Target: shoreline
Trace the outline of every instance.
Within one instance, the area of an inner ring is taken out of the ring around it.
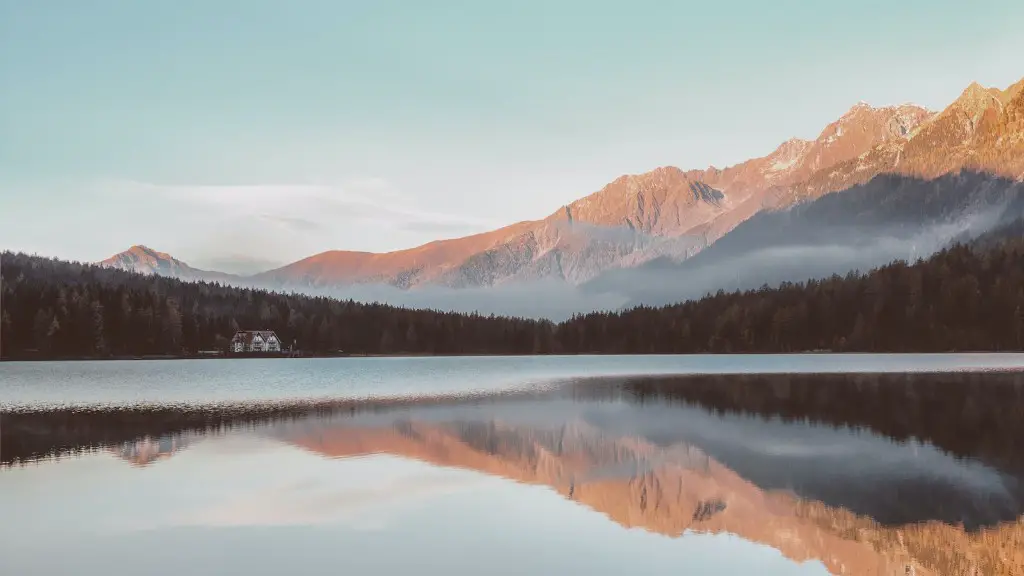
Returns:
[[[587,353],[375,353],[304,354],[300,355],[278,354],[226,354],[172,355],[57,357],[42,357],[22,356],[10,358],[0,356],[0,363],[39,362],[127,361],[188,360],[307,359],[350,358],[422,358],[437,357],[448,358],[471,357],[564,357],[587,356],[704,356],[758,357],[817,356],[825,355],[840,356],[934,356],[957,355],[1020,355],[1023,351],[989,350],[975,350],[928,352],[901,352],[879,351],[838,352],[827,350],[810,350],[793,352],[691,353],[667,354],[642,353],[628,354],[592,352]]]
[[[158,355],[130,356],[110,356],[98,357],[94,356],[74,357],[33,357],[23,356],[11,358],[4,357],[0,358],[0,362],[69,362],[92,361],[140,361],[163,360],[231,360],[254,359],[310,359],[333,358],[371,358],[434,357],[470,357],[493,356],[556,356],[552,354],[516,354],[512,353],[502,354],[473,353],[455,354],[422,353],[354,354],[307,354],[299,355],[277,354],[242,354]],[[579,354],[559,354],[563,355],[581,355]]]

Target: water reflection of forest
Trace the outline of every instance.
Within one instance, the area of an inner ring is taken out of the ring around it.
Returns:
[[[959,457],[976,458],[1009,471],[1024,472],[1024,373],[995,373],[891,374],[866,374],[848,375],[828,374],[705,376],[632,379],[615,387],[622,397],[638,402],[675,402],[698,406],[713,412],[751,414],[788,421],[802,421],[854,428],[865,428],[898,441],[914,439],[932,444]]]
[[[898,441],[918,439],[960,457],[976,458],[1016,473],[1024,472],[1024,373],[945,373],[941,374],[862,374],[722,375],[585,380],[555,391],[517,394],[541,400],[547,397],[569,397],[581,402],[624,400],[634,403],[682,404],[699,407],[711,413],[743,413],[790,421],[802,421],[855,428],[865,428]],[[223,431],[227,429],[328,415],[335,416],[459,402],[480,402],[481,398],[362,402],[353,401],[214,407],[134,407],[88,410],[67,409],[0,413],[0,464],[39,458],[185,432]],[[482,400],[500,402],[501,397]]]
[[[834,573],[895,574],[909,568],[919,574],[1015,574],[1024,569],[1024,375],[1004,373],[982,374],[693,376],[579,381],[542,392],[469,399],[449,399],[193,408],[128,408],[116,410],[56,410],[1,414],[0,455],[5,465],[102,448],[131,463],[143,466],[169,457],[203,436],[233,430],[252,430],[329,457],[381,452],[550,486],[569,499],[594,508],[619,523],[675,536],[686,530],[731,532],[776,547],[793,559],[820,558]],[[796,442],[798,448],[834,447],[844,454],[804,453],[796,466],[786,456],[747,450],[759,442],[775,449],[777,443]],[[932,450],[932,460],[900,461],[913,454],[912,438]],[[880,450],[891,459],[876,462]]]

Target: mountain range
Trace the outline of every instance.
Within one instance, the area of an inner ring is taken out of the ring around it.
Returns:
[[[480,289],[544,282],[583,288],[585,293],[614,292],[630,303],[662,303],[721,288],[744,288],[784,280],[800,280],[882,263],[897,257],[926,256],[953,238],[980,233],[1022,211],[1017,201],[1024,178],[1024,83],[1023,79],[1005,90],[970,84],[955,101],[938,113],[912,104],[875,108],[861,101],[823,129],[815,140],[788,139],[768,155],[722,169],[684,170],[666,165],[643,174],[621,176],[600,190],[571,203],[540,220],[520,222],[490,232],[434,242],[406,250],[384,253],[327,251],[263,273],[240,276],[196,269],[168,255],[139,245],[101,262],[105,265],[143,273],[301,291],[315,291],[357,286],[381,286],[398,292],[418,288]],[[740,263],[745,275],[742,279],[731,272],[707,274],[710,264],[720,264],[725,255]],[[784,272],[749,273],[750,263],[785,263]],[[798,245],[827,250],[807,259],[792,249]],[[667,283],[665,294],[652,295],[636,288]],[[760,258],[755,254],[773,247],[782,260]],[[706,279],[683,288],[674,284],[702,274]],[[803,266],[813,259],[825,264]]]

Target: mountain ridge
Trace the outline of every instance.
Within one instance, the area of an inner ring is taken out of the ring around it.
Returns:
[[[752,216],[765,210],[778,210],[860,185],[885,172],[933,178],[965,167],[986,170],[1005,177],[1024,179],[1024,141],[1020,138],[1024,123],[1024,84],[1023,80],[1003,90],[971,84],[949,106],[937,112],[909,103],[875,107],[860,101],[823,129],[814,140],[791,138],[766,155],[727,167],[686,170],[666,165],[644,173],[623,175],[594,192],[565,205],[542,219],[518,222],[492,231],[459,238],[438,240],[404,250],[382,253],[335,250],[322,252],[281,267],[245,277],[229,277],[289,289],[383,284],[404,290],[425,286],[473,288],[550,279],[572,285],[583,284],[610,270],[633,268],[657,259],[682,262],[712,244]],[[153,269],[173,274],[194,270],[168,256],[170,263]],[[117,255],[103,262],[131,270],[137,261]]]

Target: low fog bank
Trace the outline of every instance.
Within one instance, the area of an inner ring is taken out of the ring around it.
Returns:
[[[933,226],[914,232],[903,227],[890,227],[828,229],[828,238],[817,243],[780,245],[757,248],[721,259],[694,258],[670,267],[661,262],[655,265],[613,270],[582,286],[577,286],[551,279],[478,288],[452,288],[432,286],[404,290],[385,284],[365,284],[331,288],[262,286],[267,289],[364,302],[465,313],[476,313],[562,321],[578,313],[619,310],[638,305],[659,306],[697,299],[720,290],[728,291],[754,289],[766,284],[772,288],[783,282],[798,282],[846,274],[852,270],[866,271],[899,260],[913,261],[926,258],[953,242],[973,238],[993,228],[999,220],[999,212],[990,211],[953,222]]]
[[[476,288],[419,287],[406,290],[383,284],[363,284],[339,287],[319,288],[290,286],[282,287],[255,286],[280,292],[293,292],[314,296],[321,296],[367,303],[380,303],[409,308],[438,310],[462,313],[475,313],[538,319],[547,319],[557,322],[570,318],[573,314],[602,310],[617,310],[628,302],[627,295],[611,293],[586,293],[571,284],[552,279],[537,281],[499,285],[494,287]]]
[[[329,288],[289,287],[285,289],[315,296],[324,296],[370,303],[377,302],[412,308],[425,308],[456,312],[490,314],[562,321],[577,313],[618,310],[643,304],[657,306],[697,299],[721,289],[726,291],[755,289],[763,285],[776,286],[785,281],[796,282],[859,270],[865,271],[900,259],[911,261],[931,255],[964,231],[961,226],[945,225],[908,236],[865,230],[850,234],[843,240],[817,244],[773,246],[754,250],[718,261],[708,261],[690,266],[688,261],[667,268],[664,264],[614,270],[585,285],[577,286],[551,279],[478,288],[421,287],[405,290],[382,284],[368,284]]]
[[[926,225],[904,221],[879,224],[808,221],[798,215],[774,214],[745,223],[718,242],[681,263],[662,258],[637,267],[611,270],[578,287],[553,278],[476,288],[421,287],[405,290],[381,283],[333,287],[281,286],[255,286],[261,288],[372,303],[464,313],[475,313],[562,321],[578,313],[617,310],[638,305],[659,306],[697,299],[720,290],[730,291],[756,289],[764,285],[774,287],[783,282],[802,282],[855,271],[865,272],[900,259],[911,262],[928,257],[955,241],[968,241],[1021,216],[1021,210],[1011,202],[958,207],[958,213]]]
[[[971,215],[960,220],[927,227],[914,232],[903,227],[886,227],[830,229],[815,243],[770,245],[759,247],[721,259],[695,258],[673,267],[641,267],[636,269],[616,271],[584,287],[586,292],[623,294],[629,306],[643,304],[656,306],[700,298],[721,289],[727,291],[756,289],[764,285],[774,287],[784,282],[802,282],[812,279],[828,278],[834,274],[844,275],[851,271],[865,272],[898,260],[911,262],[927,258],[953,242],[974,238],[996,226],[1001,216],[1000,211],[993,210]]]
[[[570,318],[575,313],[619,309],[628,302],[624,295],[609,293],[585,294],[572,285],[552,278],[538,281],[500,285],[492,287],[456,289],[432,286],[403,290],[387,285],[360,285],[334,290],[330,295],[365,302],[378,302],[413,308],[425,308],[456,312],[490,314],[538,319],[545,318],[556,322]]]

